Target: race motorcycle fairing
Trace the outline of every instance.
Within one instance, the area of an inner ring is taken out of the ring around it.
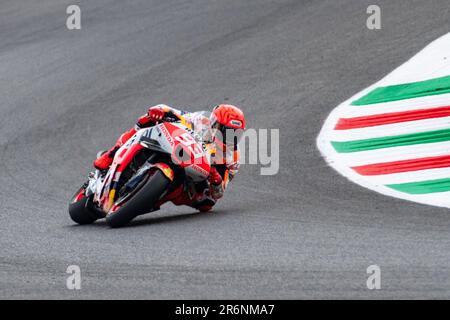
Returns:
[[[138,215],[153,211],[158,208],[165,195],[170,200],[170,193],[182,187],[188,190],[192,184],[204,181],[208,178],[210,171],[211,156],[215,151],[210,145],[203,142],[201,135],[194,131],[191,125],[185,119],[175,122],[164,122],[148,128],[140,129],[121,147],[116,151],[112,164],[106,174],[97,170],[89,175],[89,179],[74,196],[69,207],[70,216],[76,222],[82,224],[91,223],[100,218],[106,218],[107,223],[113,227],[123,226]]]

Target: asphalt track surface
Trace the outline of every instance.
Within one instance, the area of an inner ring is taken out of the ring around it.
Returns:
[[[328,113],[342,101],[379,79],[436,38],[450,31],[450,14],[447,0],[376,1],[382,7],[382,30],[372,31],[366,28],[366,7],[374,1],[254,1],[173,1],[134,0],[130,1],[75,1],[82,9],[82,30],[67,31],[65,9],[74,1],[45,0],[41,1],[3,0],[0,5],[0,218],[0,298],[161,298],[286,298],[450,298],[450,214],[448,210],[416,204],[383,196],[351,183],[327,166],[315,146],[315,139]],[[223,101],[240,105],[246,112],[250,128],[280,128],[280,171],[276,176],[261,176],[259,165],[245,165],[213,214],[197,214],[193,210],[169,205],[156,214],[143,216],[126,228],[110,229],[102,221],[90,226],[74,226],[67,213],[68,200],[87,174],[97,151],[111,146],[119,134],[130,127],[147,106],[163,102],[180,108],[201,109]],[[81,266],[82,290],[66,289],[66,267],[73,264]],[[372,264],[380,265],[382,273],[382,290],[368,290],[366,268]]]

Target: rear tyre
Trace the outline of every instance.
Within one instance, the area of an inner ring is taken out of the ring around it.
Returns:
[[[69,214],[72,220],[77,223],[81,225],[90,224],[94,222],[98,219],[87,207],[87,204],[90,199],[85,196],[77,200],[79,193],[85,188],[81,188],[76,194],[69,205]]]
[[[116,211],[107,215],[106,220],[107,224],[112,228],[116,228],[124,226],[137,216],[151,211],[156,203],[167,189],[169,187],[170,181],[160,170],[156,170],[148,179],[140,190],[138,190],[136,194],[121,207]]]

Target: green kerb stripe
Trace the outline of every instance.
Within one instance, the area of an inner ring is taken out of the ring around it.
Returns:
[[[376,88],[361,98],[353,102],[352,105],[367,105],[414,98],[425,96],[437,95],[441,94],[450,93],[450,76],[447,76],[439,78],[418,82],[396,85]]]
[[[439,142],[450,141],[450,129],[442,129],[444,130],[430,131],[426,132],[384,137],[360,140],[348,141],[344,142],[332,141],[330,142],[338,153],[347,153],[371,150],[393,147]]]
[[[406,193],[411,194],[423,194],[443,192],[450,191],[450,178],[433,180],[408,183],[396,184],[386,185],[395,190]]]

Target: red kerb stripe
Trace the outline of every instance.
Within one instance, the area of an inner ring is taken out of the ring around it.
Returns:
[[[379,114],[375,115],[358,117],[350,118],[340,118],[334,130],[344,130],[368,127],[397,123],[427,119],[436,118],[446,117],[450,116],[450,106],[443,106],[445,107],[440,107],[428,109],[424,109],[401,112]]]
[[[380,175],[422,170],[440,168],[450,167],[450,155],[446,155],[444,156],[430,157],[399,161],[382,163],[373,164],[361,166],[352,167],[356,172],[362,175],[367,176]]]

